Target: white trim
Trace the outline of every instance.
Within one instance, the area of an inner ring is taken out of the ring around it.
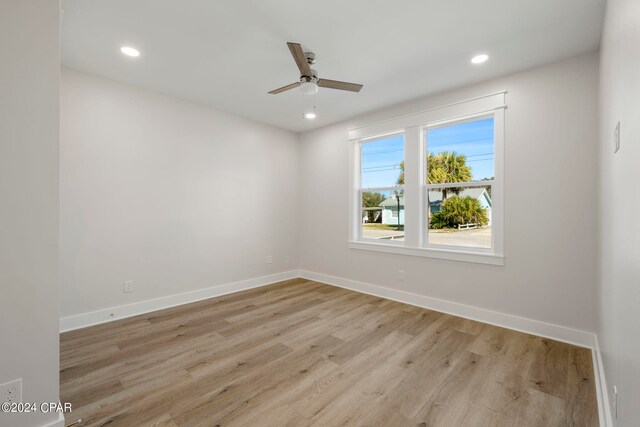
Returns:
[[[372,137],[364,138],[360,140],[361,144],[365,144],[378,141],[383,140],[397,136],[403,135],[404,131],[405,130],[396,130],[386,133],[380,134],[376,134],[376,135]]]
[[[361,234],[362,212],[360,189],[361,169],[361,148],[362,144],[353,141],[348,152],[349,189],[348,194],[348,205],[349,223],[347,240],[358,240]]]
[[[494,181],[491,185],[491,215],[492,237],[492,247],[494,254],[501,256],[504,255],[504,239],[505,217],[504,213],[505,199],[505,193],[504,189],[505,183],[505,166],[504,161],[505,149],[505,110],[496,110],[493,116],[494,120]]]
[[[579,330],[545,322],[463,304],[399,290],[305,270],[300,270],[300,277],[384,298],[476,321],[506,328],[587,348],[594,348],[594,334],[590,332]]]
[[[451,119],[488,113],[498,109],[506,109],[506,104],[505,99],[506,91],[498,92],[477,97],[401,116],[394,117],[383,121],[372,123],[361,127],[353,128],[348,130],[348,140],[359,140],[372,138],[381,135],[386,135],[401,132],[407,128],[417,126],[422,126],[432,123],[437,123],[444,122]]]
[[[495,185],[495,180],[489,180],[485,181],[481,181],[459,182],[443,183],[435,184],[424,184],[424,187],[428,190],[448,188],[467,187],[471,188],[491,186]]]
[[[394,244],[389,242],[383,243],[376,243],[380,240],[370,240],[366,241],[349,241],[349,248],[354,249],[390,253],[394,254],[424,257],[448,260],[503,266],[505,257],[491,253],[486,253],[478,251],[468,252],[459,249],[451,250],[440,248],[436,249],[423,247],[411,247]]]
[[[298,277],[297,269],[274,274],[240,281],[217,285],[211,287],[134,303],[61,318],[60,323],[60,331],[64,332],[134,316],[163,309],[219,296],[244,290],[255,288]]]
[[[457,124],[462,124],[484,119],[485,118],[491,118],[494,112],[493,111],[468,115],[464,117],[460,117],[448,119],[442,121],[429,123],[428,125],[423,127],[426,130],[431,130],[446,127]],[[506,109],[506,105],[497,107],[497,109]]]
[[[65,427],[65,419],[64,414],[60,412],[57,419],[46,424],[44,424],[40,427]]]
[[[382,187],[373,187],[371,188],[367,187],[359,188],[358,191],[359,193],[368,192],[380,192],[389,191],[391,192],[399,190],[404,190],[404,185],[394,185],[396,186]]]
[[[423,198],[421,194],[421,174],[420,169],[424,163],[423,159],[422,139],[422,128],[417,126],[405,129],[404,184],[404,245],[408,247],[419,247],[422,243],[420,235],[420,230],[422,227],[422,212]]]
[[[593,357],[593,362],[595,377],[596,392],[598,404],[598,409],[600,425],[604,427],[613,426],[612,416],[607,386],[601,352],[598,339],[596,334],[594,334],[594,345],[592,353]]]

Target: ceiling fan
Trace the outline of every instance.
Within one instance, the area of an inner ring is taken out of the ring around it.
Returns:
[[[320,87],[356,92],[360,91],[364,85],[326,79],[320,79],[316,70],[309,67],[316,62],[316,55],[312,52],[303,52],[301,44],[288,42],[288,46],[301,74],[299,81],[268,92],[271,94],[277,94],[295,88],[300,87],[302,93],[306,95],[313,95],[317,93]]]

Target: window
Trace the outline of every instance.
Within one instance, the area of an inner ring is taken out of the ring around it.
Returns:
[[[404,202],[403,187],[400,181],[404,160],[404,137],[401,133],[380,138],[360,141],[360,186],[359,193],[361,210],[360,215],[360,239],[383,240],[393,242],[404,240]]]
[[[390,120],[350,131],[352,175],[350,244],[352,248],[455,260],[503,265],[503,259],[503,156],[505,91]]]
[[[454,249],[462,247],[491,249],[492,245],[491,215],[492,211],[491,186],[495,177],[494,134],[494,118],[490,116],[426,128],[424,132],[426,159],[425,183],[426,199],[424,218],[426,218],[426,246]]]

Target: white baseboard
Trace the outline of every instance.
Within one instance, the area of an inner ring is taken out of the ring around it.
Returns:
[[[601,352],[597,336],[594,334],[593,362],[596,386],[596,391],[598,399],[598,408],[600,419],[600,425],[605,427],[609,426],[613,426],[611,408],[609,404],[609,398]]]
[[[248,289],[264,286],[277,282],[298,277],[298,270],[293,270],[285,272],[219,285],[197,290],[134,303],[66,317],[60,318],[60,331],[64,332],[125,318],[167,308],[198,301]]]
[[[300,270],[300,277],[333,285],[368,294],[460,317],[535,335],[592,349],[594,348],[594,333],[584,331],[513,315],[426,296],[399,290],[304,270]]]

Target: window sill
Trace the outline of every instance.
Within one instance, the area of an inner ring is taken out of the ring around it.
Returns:
[[[481,253],[466,251],[457,251],[438,249],[419,248],[380,243],[376,243],[355,241],[349,241],[349,248],[354,249],[388,253],[432,258],[456,261],[504,266],[504,256],[495,254]]]

